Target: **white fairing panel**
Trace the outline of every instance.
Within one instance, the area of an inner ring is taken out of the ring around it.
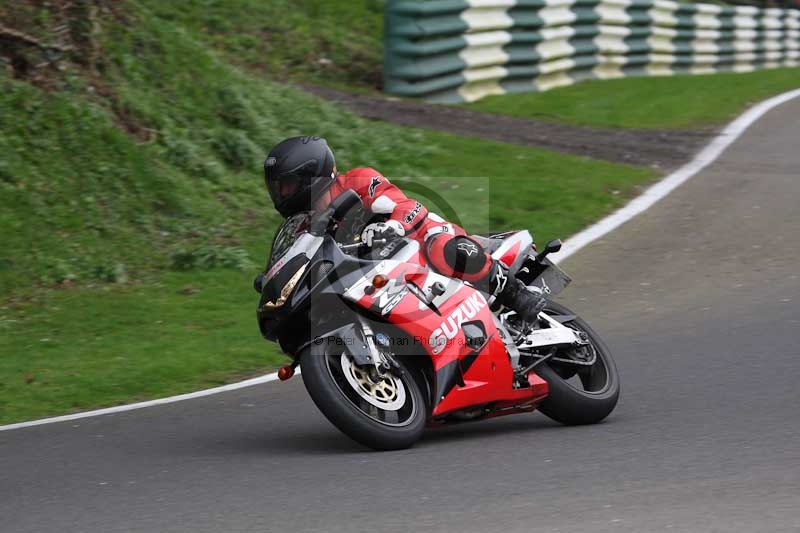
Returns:
[[[532,250],[533,238],[529,231],[524,230],[515,233],[509,237],[505,239],[499,248],[491,254],[493,259],[500,261],[507,253],[516,248],[516,254],[512,261],[507,262],[508,258],[502,262],[508,267],[511,274],[514,275],[521,266]]]
[[[344,297],[351,301],[357,302],[363,297],[365,288],[371,284],[375,275],[382,274],[389,276],[396,275],[408,268],[409,262],[415,258],[419,250],[420,245],[417,241],[408,239],[406,245],[392,257],[377,263],[356,283],[346,290]],[[439,274],[429,270],[419,287],[432,302],[437,307],[441,306],[465,285],[462,282]],[[399,290],[401,286],[405,286],[405,280],[400,279],[392,281],[384,288],[373,294],[373,298],[379,299],[385,293]],[[445,289],[444,294],[433,296],[431,288],[436,283],[440,283]],[[428,309],[427,305],[420,301],[420,309]]]
[[[344,295],[346,299],[356,302],[363,297],[365,288],[372,283],[374,276],[380,274],[388,275],[399,267],[416,257],[419,250],[419,243],[414,240],[406,239],[406,245],[401,249],[392,257],[376,263],[357,283],[347,289]],[[380,294],[381,290],[376,295]]]

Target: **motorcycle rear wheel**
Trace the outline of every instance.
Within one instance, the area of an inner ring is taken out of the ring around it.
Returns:
[[[346,352],[333,353],[328,349],[311,346],[300,354],[301,375],[306,388],[315,404],[331,423],[353,440],[378,451],[403,449],[411,446],[422,436],[427,418],[427,406],[417,381],[413,378],[411,371],[398,362],[402,371],[401,375],[387,374],[374,381],[370,378],[367,367],[359,367]]]
[[[537,409],[555,421],[568,425],[592,424],[602,421],[612,412],[616,405],[620,394],[620,382],[618,373],[610,351],[600,337],[586,322],[565,306],[554,302],[549,302],[544,312],[550,315],[572,315],[576,318],[563,324],[585,333],[596,353],[595,364],[584,368],[547,361],[535,368],[536,373],[549,384],[549,395]]]

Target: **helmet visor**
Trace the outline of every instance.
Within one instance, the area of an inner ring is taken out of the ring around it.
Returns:
[[[286,174],[269,180],[268,185],[269,192],[273,200],[277,205],[284,202],[296,195],[301,188],[302,184],[302,178],[296,174]]]

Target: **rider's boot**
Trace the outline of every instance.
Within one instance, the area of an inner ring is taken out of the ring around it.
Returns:
[[[529,290],[523,282],[515,277],[509,275],[507,267],[498,261],[493,261],[494,264],[489,279],[489,293],[495,296],[497,302],[515,311],[522,320],[529,324],[535,324],[541,311],[545,308],[547,301],[543,296]]]

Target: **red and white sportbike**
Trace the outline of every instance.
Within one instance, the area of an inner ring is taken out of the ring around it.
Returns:
[[[468,284],[437,274],[428,268],[417,241],[400,238],[369,249],[360,243],[344,244],[333,238],[345,215],[361,202],[356,194],[350,190],[339,196],[325,212],[299,214],[284,221],[275,238],[267,271],[256,283],[261,295],[257,316],[262,336],[277,343],[294,361],[280,370],[280,379],[289,379],[299,363],[307,390],[322,413],[345,434],[368,447],[381,450],[406,448],[419,439],[425,427],[537,410],[563,424],[586,424],[601,421],[615,408],[620,390],[618,375],[609,350],[587,323],[559,303],[549,302],[536,324],[524,324],[511,309],[502,309]],[[480,237],[481,244],[531,289],[553,297],[571,280],[545,257],[560,248],[560,241],[553,241],[538,255],[528,230]]]

